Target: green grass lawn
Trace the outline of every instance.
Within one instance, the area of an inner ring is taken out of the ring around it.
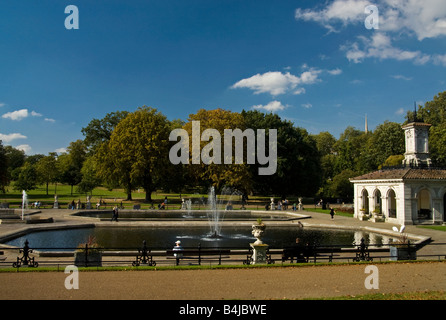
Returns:
[[[54,194],[58,195],[59,205],[63,208],[73,201],[77,202],[79,200],[85,204],[87,195],[82,193],[78,193],[75,185],[73,189],[72,195],[71,186],[62,184],[50,184],[48,190],[48,196],[46,192],[46,185],[40,185],[35,189],[27,192],[29,203],[39,201],[47,207],[51,207],[54,202]],[[107,207],[118,205],[122,202],[124,208],[132,208],[134,204],[140,204],[142,209],[149,209],[152,204],[145,202],[145,192],[143,189],[132,191],[132,201],[125,201],[127,195],[123,189],[117,189],[109,190],[103,187],[96,187],[91,194],[91,202],[93,206],[100,200],[105,201]],[[202,202],[202,197],[206,202],[208,194],[190,193],[167,193],[160,191],[152,193],[151,197],[155,208],[167,195],[168,201],[168,209],[180,209],[182,198],[188,199],[192,199],[194,204],[194,209],[204,209]],[[9,203],[10,208],[16,208],[20,206],[22,202],[22,192],[14,189],[9,185],[5,194],[0,193],[0,203],[5,202]],[[249,210],[264,210],[265,204],[270,202],[270,196],[251,196],[246,207]],[[239,209],[239,205],[235,205],[233,209]],[[241,200],[236,195],[235,200]]]
[[[310,212],[314,212],[328,214],[330,213],[330,210],[328,209],[312,208],[311,206],[309,207],[305,207],[304,210]],[[339,209],[336,209],[335,207],[335,215],[341,216],[352,217],[353,217],[353,214],[348,212],[344,212]]]
[[[431,229],[441,231],[446,231],[446,226],[434,225],[429,225],[423,226],[419,225],[421,226],[416,226],[420,228],[424,228]]]

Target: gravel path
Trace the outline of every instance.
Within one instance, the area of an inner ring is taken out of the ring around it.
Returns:
[[[446,262],[422,262],[414,263],[377,264],[378,272],[378,282],[372,282],[378,285],[380,289],[369,289],[365,287],[366,278],[372,274],[365,273],[366,265],[348,265],[260,268],[242,269],[179,270],[79,272],[79,289],[66,290],[65,281],[69,275],[61,272],[0,273],[0,299],[80,299],[84,300],[105,299],[124,299],[136,300],[140,299],[163,300],[201,300],[240,299],[244,300],[261,299],[290,299],[330,297],[376,293],[398,293],[431,290],[446,290]]]

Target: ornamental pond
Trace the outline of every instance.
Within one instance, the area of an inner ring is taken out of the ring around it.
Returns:
[[[145,226],[141,227],[121,226],[108,227],[104,226],[55,230],[36,231],[7,241],[6,244],[22,248],[27,239],[31,247],[45,251],[72,251],[81,243],[86,243],[89,237],[93,237],[103,247],[109,249],[135,249],[140,247],[145,239],[148,247],[163,249],[172,247],[177,240],[181,241],[183,247],[197,247],[200,243],[201,247],[234,248],[247,248],[255,239],[251,233],[252,227],[247,225],[226,224],[221,227],[220,237],[212,237],[208,226],[197,226],[153,227]],[[349,246],[360,243],[362,237],[367,243],[379,245],[389,243],[389,236],[363,231],[341,230],[309,228],[302,228],[295,226],[268,226],[262,240],[272,248],[281,248],[295,244],[297,238],[303,243],[315,243],[319,245],[330,245]]]

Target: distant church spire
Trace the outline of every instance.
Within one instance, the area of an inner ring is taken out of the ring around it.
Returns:
[[[365,133],[368,133],[368,125],[367,118],[367,114],[365,114]]]

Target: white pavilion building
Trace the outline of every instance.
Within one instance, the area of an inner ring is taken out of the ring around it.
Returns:
[[[376,222],[381,221],[402,225],[417,224],[446,224],[446,169],[433,168],[429,157],[428,140],[428,133],[430,125],[422,122],[417,122],[416,117],[413,122],[403,126],[405,133],[405,157],[400,168],[386,168],[349,179],[354,184],[354,217],[360,219],[369,219]]]

